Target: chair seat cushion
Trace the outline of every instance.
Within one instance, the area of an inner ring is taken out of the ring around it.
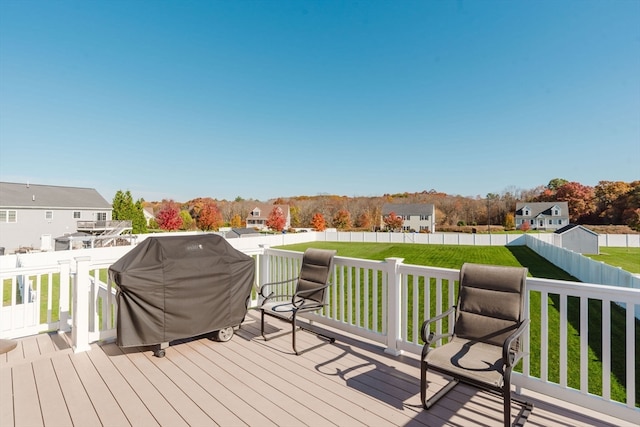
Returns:
[[[301,313],[311,311],[315,311],[322,308],[324,305],[312,300],[305,300],[304,303],[296,308],[291,302],[275,301],[270,301],[261,306],[260,309],[266,311],[270,314],[275,315],[284,319],[290,319],[295,311]]]
[[[457,377],[465,377],[496,387],[501,387],[503,383],[503,372],[502,347],[494,345],[455,337],[452,341],[440,347],[431,349],[424,359],[434,370],[443,371]]]

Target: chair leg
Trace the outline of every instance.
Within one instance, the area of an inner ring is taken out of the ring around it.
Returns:
[[[294,315],[291,323],[292,325],[292,344],[293,350],[296,355],[300,355],[299,354],[296,348],[296,328],[297,330],[296,322],[295,313]]]
[[[438,401],[458,384],[459,380],[455,378],[451,380],[443,387],[434,394],[431,398],[427,399],[426,395],[427,387],[427,378],[428,363],[423,361],[421,364],[421,383],[420,388],[421,396],[421,400],[423,408],[428,410]]]
[[[264,310],[261,310],[261,334],[264,340],[267,341],[267,338],[264,333],[264,326],[265,314]]]
[[[503,401],[504,407],[503,411],[504,415],[504,427],[511,427],[511,395],[510,384],[508,380],[504,383],[503,397]]]

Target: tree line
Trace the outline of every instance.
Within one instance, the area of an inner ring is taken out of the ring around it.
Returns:
[[[383,205],[387,203],[425,203],[434,205],[436,222],[440,230],[452,229],[461,225],[499,225],[508,229],[515,227],[514,216],[517,202],[543,202],[564,201],[568,203],[570,223],[588,225],[624,225],[640,232],[640,182],[602,181],[593,187],[555,177],[546,185],[527,190],[510,187],[501,192],[472,197],[451,195],[433,190],[411,193],[400,193],[371,197],[352,197],[333,195],[299,196],[273,199],[267,202],[275,207],[269,214],[267,225],[274,230],[280,231],[284,226],[282,211],[278,212],[278,206],[289,205],[292,228],[312,228],[318,231],[330,226],[340,230],[357,230],[372,231],[383,225],[393,228],[397,228],[397,219],[385,217],[385,223],[380,225]],[[129,191],[123,192],[119,190],[113,199],[113,219],[132,219],[134,233],[146,233],[148,229],[173,230],[198,230],[210,231],[225,227],[241,228],[246,226],[246,219],[259,201],[237,197],[234,201],[218,200],[208,197],[195,199],[182,203],[171,200],[148,202],[141,199],[134,202]],[[142,211],[145,207],[154,217],[148,227]]]

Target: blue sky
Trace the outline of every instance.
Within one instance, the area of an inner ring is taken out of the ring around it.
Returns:
[[[135,199],[185,201],[197,197],[260,199],[305,195],[376,196],[389,193],[431,190],[471,197],[509,189],[531,189],[557,177],[593,186],[601,180],[640,180],[640,0],[432,1],[30,1],[0,0],[0,181],[96,188],[110,202],[117,190],[130,190]]]

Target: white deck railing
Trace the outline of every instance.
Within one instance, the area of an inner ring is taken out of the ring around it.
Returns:
[[[526,307],[532,322],[523,346],[529,354],[512,381],[517,387],[539,392],[633,422],[640,418],[637,396],[638,372],[636,362],[640,349],[635,346],[640,329],[634,315],[634,307],[640,304],[640,290],[608,286],[530,278],[527,282]],[[458,270],[410,265],[397,258],[375,261],[342,257],[336,257],[329,306],[323,314],[307,316],[314,322],[349,332],[381,344],[387,353],[395,355],[405,352],[420,354],[419,328],[425,319],[441,313],[454,303]],[[0,290],[4,301],[0,310],[0,338],[14,338],[52,330],[72,331],[74,352],[90,350],[90,343],[115,337],[116,302],[114,285],[107,278],[108,267],[117,260],[90,256],[91,252],[83,252],[80,256],[48,265],[1,269],[0,274]],[[242,251],[256,257],[256,284],[283,280],[297,275],[302,258],[302,253],[282,250],[255,249]],[[624,340],[624,354],[615,353],[611,340]],[[19,292],[20,283],[31,283],[32,293]],[[442,330],[450,327],[452,318],[436,326]],[[259,303],[254,291],[251,306],[256,307]],[[69,251],[71,257],[78,251]]]

